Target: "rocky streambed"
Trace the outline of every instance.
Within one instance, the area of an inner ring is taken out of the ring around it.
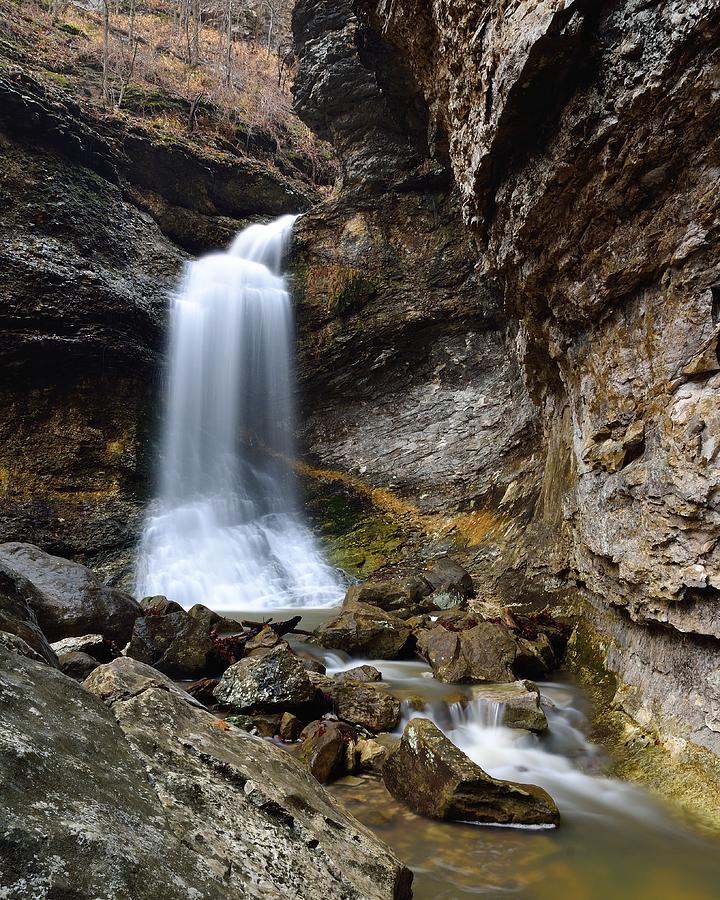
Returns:
[[[608,760],[588,738],[585,699],[561,671],[569,629],[545,613],[521,615],[476,600],[471,577],[451,559],[441,560],[425,572],[352,586],[339,609],[279,611],[260,622],[241,613],[222,616],[199,604],[188,611],[161,596],[135,600],[102,584],[88,569],[25,544],[0,544],[0,762],[2,887],[9,898],[92,897],[133,898],[254,896],[365,898],[524,896],[710,898],[720,873],[716,841],[702,839],[641,790],[605,775]]]

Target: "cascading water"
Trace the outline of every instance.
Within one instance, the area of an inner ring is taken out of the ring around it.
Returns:
[[[189,264],[171,311],[168,385],[160,467],[160,495],[148,514],[139,549],[137,583],[139,595],[163,594],[186,606],[201,602],[217,609],[254,609],[330,605],[342,595],[341,579],[325,562],[297,510],[295,478],[289,461],[294,457],[294,427],[293,318],[291,302],[281,270],[284,250],[296,216],[285,216],[268,225],[252,225],[238,235],[227,253],[211,254]]]

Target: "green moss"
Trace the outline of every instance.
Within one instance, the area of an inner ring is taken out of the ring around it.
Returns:
[[[341,316],[346,315],[365,304],[376,292],[376,287],[372,281],[363,274],[356,271],[350,271],[344,278],[334,294],[332,306],[332,312]]]
[[[70,23],[64,22],[59,23],[55,23],[55,28],[70,35],[87,37],[86,33],[80,28]]]
[[[360,496],[347,487],[330,482],[307,481],[305,485],[306,507],[315,531],[323,541],[329,561],[335,566],[355,577],[365,577],[380,568],[398,562],[403,555],[403,549],[409,538],[401,525],[377,510],[368,499]]]
[[[45,72],[46,77],[50,79],[59,86],[70,91],[74,86],[74,81],[66,75],[57,72],[49,71]]]

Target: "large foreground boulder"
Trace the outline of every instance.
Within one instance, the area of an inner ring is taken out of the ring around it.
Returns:
[[[374,606],[352,601],[345,603],[339,615],[322,624],[314,633],[314,640],[321,646],[331,649],[339,649],[352,654],[363,655],[377,659],[391,659],[397,657],[402,651],[411,635],[411,629],[403,620]]]
[[[29,601],[38,599],[39,593],[26,578],[14,570],[0,564],[0,632],[13,636],[28,646],[40,658],[50,665],[57,666],[58,662],[56,654],[40,628],[35,614]],[[21,645],[8,639],[4,643],[25,655]]]
[[[34,589],[28,601],[47,640],[51,642],[90,633],[100,633],[121,647],[129,640],[135,619],[141,614],[140,606],[131,596],[106,585],[86,567],[75,562],[51,555],[30,544],[13,542],[0,544],[0,566],[5,573],[15,572],[25,577]]]
[[[406,727],[398,748],[390,754],[383,768],[383,780],[391,794],[419,814],[438,819],[502,825],[559,825],[559,813],[553,799],[539,787],[494,779],[465,755],[428,719],[414,718]]]
[[[221,722],[146,666],[137,677],[138,662],[118,659],[93,673],[89,686],[95,688],[101,675],[105,702],[56,670],[0,648],[0,852],[3,889],[14,900],[48,900],[59,897],[87,900],[100,897],[139,900],[229,900],[236,897],[347,900],[409,899],[411,874],[378,839],[341,809],[288,753]]]

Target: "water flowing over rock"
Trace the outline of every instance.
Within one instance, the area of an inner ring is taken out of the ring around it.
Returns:
[[[188,265],[183,285],[174,299],[170,332],[168,390],[160,471],[160,496],[146,523],[139,552],[138,583],[141,594],[164,594],[188,607],[199,601],[217,608],[257,608],[300,605],[321,606],[338,600],[341,591],[338,578],[326,564],[297,511],[294,480],[293,319],[290,298],[281,271],[283,252],[296,216],[284,216],[269,225],[254,225],[239,234],[227,253],[206,256]]]
[[[433,818],[502,825],[558,825],[559,813],[553,801],[545,791],[533,785],[523,785],[492,778],[466,756],[428,719],[416,718],[407,724],[399,746],[387,759],[383,768],[383,779],[389,791],[416,812]]]

